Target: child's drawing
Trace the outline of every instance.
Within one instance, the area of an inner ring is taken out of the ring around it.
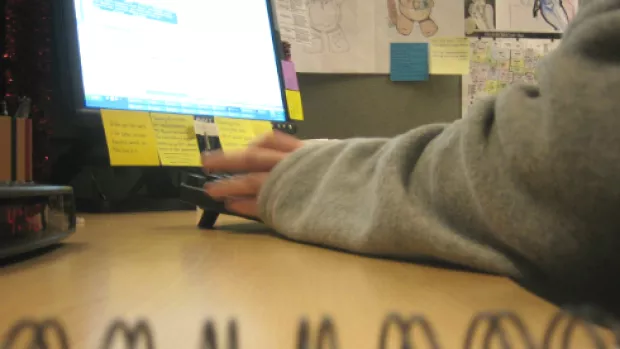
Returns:
[[[313,30],[312,35],[312,45],[306,48],[306,52],[311,53],[322,53],[326,51],[333,53],[343,53],[349,51],[349,43],[341,26],[342,16],[342,2],[345,0],[306,0],[309,13],[310,25]]]
[[[395,26],[399,34],[407,36],[413,32],[415,23],[417,22],[421,32],[424,37],[430,37],[436,34],[439,28],[431,16],[434,5],[434,0],[387,0],[388,12],[391,26]]]
[[[535,32],[564,32],[577,13],[579,5],[579,0],[495,0],[496,5],[495,7],[497,18],[496,26],[498,30]]]
[[[521,4],[525,6],[532,6],[532,14],[534,18],[538,18],[539,16],[552,28],[556,31],[564,31],[575,16],[578,8],[578,0],[521,0]]]
[[[562,0],[534,0],[533,16],[536,18],[540,14],[545,21],[545,22],[551,26],[554,30],[560,31],[564,31],[568,25],[569,21],[568,13],[565,8]]]
[[[495,29],[495,0],[466,0],[465,7],[465,15],[466,33],[470,34],[476,31],[487,31]]]

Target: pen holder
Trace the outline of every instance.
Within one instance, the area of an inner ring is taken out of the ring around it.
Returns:
[[[14,118],[7,116],[0,116],[0,182],[29,182],[33,180],[32,155],[33,146],[32,137],[32,120],[27,118]]]

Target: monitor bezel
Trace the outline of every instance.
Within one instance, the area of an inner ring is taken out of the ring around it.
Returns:
[[[86,106],[85,93],[83,83],[81,58],[78,35],[76,12],[74,0],[62,0],[55,3],[60,6],[58,14],[61,18],[60,25],[56,27],[57,32],[56,39],[59,51],[57,57],[61,60],[60,79],[70,79],[70,86],[60,83],[59,90],[63,100],[61,104],[69,107],[76,117],[71,123],[81,126],[98,126],[102,125],[100,108],[91,108]],[[285,117],[284,120],[266,120],[274,123],[287,123],[291,121],[286,95],[286,89],[282,66],[283,55],[282,44],[273,7],[271,0],[264,0],[267,8],[272,40],[272,48],[276,62],[277,71]],[[191,116],[213,117],[218,115],[202,115],[193,115]],[[239,118],[234,119],[257,120],[263,119]],[[69,111],[65,109],[65,117]]]

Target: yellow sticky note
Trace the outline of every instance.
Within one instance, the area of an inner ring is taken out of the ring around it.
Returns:
[[[497,93],[499,86],[498,81],[494,80],[488,80],[490,81],[486,81],[485,88],[485,92],[486,92],[492,95]]]
[[[149,113],[145,112],[122,111],[118,110],[102,110],[101,112],[110,159],[111,166],[156,166],[160,165],[156,140]]]
[[[470,66],[470,48],[469,39],[465,37],[457,37],[455,38],[435,38],[430,40],[429,54],[430,58],[430,74],[439,75],[465,75],[469,74]]]
[[[269,133],[273,132],[273,126],[271,122],[267,121],[249,120],[245,120],[250,123],[255,137],[258,137],[263,135]]]
[[[524,73],[525,71],[525,58],[523,52],[519,50],[514,50],[511,52],[510,67],[510,71],[517,73]]]
[[[255,137],[255,132],[250,122],[246,120],[229,118],[215,117],[214,119],[216,126],[217,124],[219,138],[223,151],[237,151],[246,149],[248,145]]]
[[[510,67],[510,71],[516,73],[525,73],[526,69],[525,70],[525,65],[523,60],[512,60],[511,63]]]
[[[291,119],[300,121],[304,121],[304,115],[302,102],[301,95],[299,91],[290,90],[286,90],[286,99],[287,101],[289,114]]]
[[[159,157],[163,166],[201,167],[201,163],[200,154],[194,128],[194,117],[187,115],[151,113],[150,117],[155,132]]]
[[[250,143],[260,136],[273,131],[272,122],[263,121],[215,117],[214,120],[217,126],[220,143],[224,151],[237,151],[246,149]]]
[[[488,60],[489,58],[485,51],[484,53],[475,53],[472,59],[472,61],[476,62],[477,63],[486,63]]]

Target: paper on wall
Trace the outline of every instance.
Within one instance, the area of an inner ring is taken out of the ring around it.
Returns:
[[[431,40],[430,51],[430,73],[436,75],[466,75],[469,73],[470,61],[469,39],[465,37],[457,37],[455,38],[437,38]]]
[[[412,1],[386,0],[306,0],[309,20],[312,34],[310,47],[292,43],[292,55],[298,72],[327,73],[390,73],[390,43],[424,43],[435,37],[462,37],[465,24],[463,2],[456,4],[454,0],[416,0]],[[413,8],[414,4],[421,7]]]
[[[575,16],[577,12],[579,4],[579,0],[502,0],[496,2],[497,30],[512,31],[539,32],[545,33],[552,32],[563,32]]]
[[[309,20],[309,16],[307,2],[306,0],[271,0],[276,14],[276,18],[280,32],[281,40],[286,41],[292,44],[295,43],[303,45],[309,45],[311,42],[311,32]]]
[[[539,39],[512,39],[470,38],[471,57],[470,74],[462,77],[462,117],[467,114],[472,105],[481,99],[496,95],[501,90],[514,83],[537,84],[537,67],[542,58],[554,50],[559,44],[559,40]]]
[[[389,73],[390,53],[390,44],[394,42],[428,42],[433,38],[451,38],[464,36],[465,21],[464,16],[464,5],[463,1],[447,0],[415,0],[410,2],[413,4],[418,2],[422,4],[422,8],[417,10],[403,6],[399,0],[376,0],[375,5],[375,43],[374,52],[375,60],[374,73]]]
[[[292,59],[295,63],[298,72],[329,73],[366,73],[374,71],[374,21],[375,17],[373,0],[307,0],[310,25],[312,31],[311,44],[307,46],[292,43]]]
[[[429,45],[426,43],[392,43],[391,46],[390,81],[429,81]]]
[[[496,29],[496,21],[495,10],[497,1],[506,1],[504,0],[463,0],[465,4],[465,11],[464,15],[465,19],[465,34],[472,34],[481,31],[491,31]]]

